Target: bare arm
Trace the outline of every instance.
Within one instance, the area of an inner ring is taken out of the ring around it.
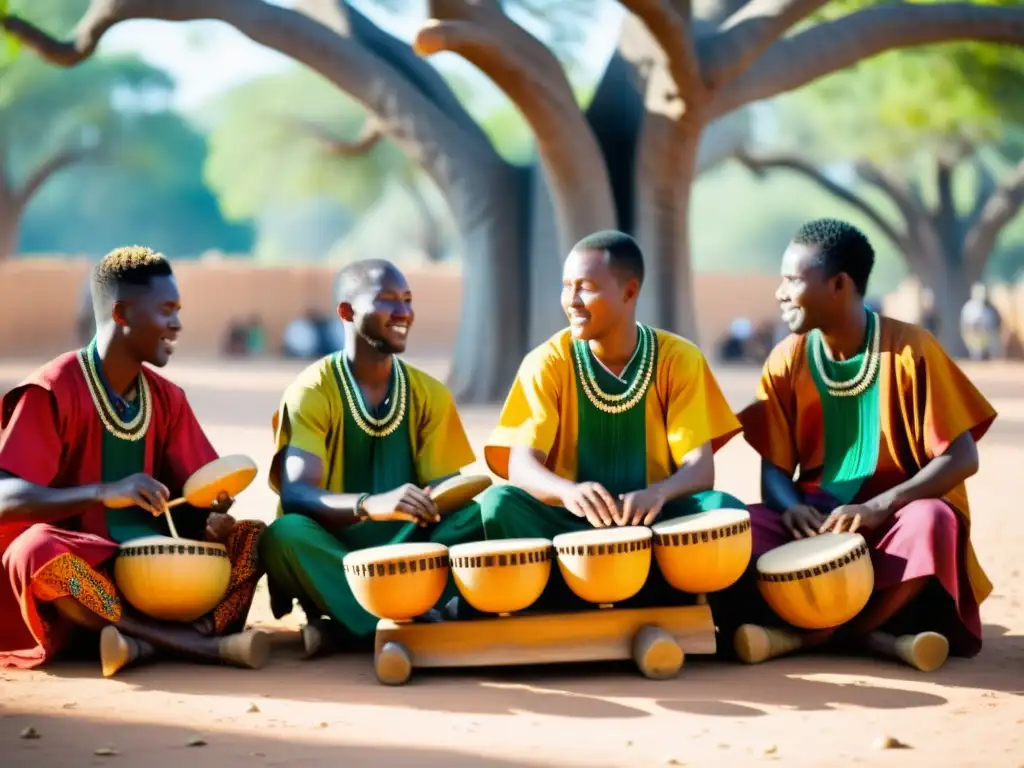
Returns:
[[[283,459],[281,494],[282,507],[285,513],[305,515],[328,529],[343,528],[363,520],[412,522],[422,525],[436,522],[440,519],[436,504],[423,490],[410,483],[380,494],[334,493],[321,489],[323,466],[319,458],[309,453],[292,447],[287,447]]]
[[[679,468],[669,477],[653,486],[666,501],[714,488],[715,478],[714,457],[710,441],[686,453]]]
[[[36,485],[8,473],[0,471],[0,523],[24,523],[29,524],[57,522],[80,513],[83,506],[100,501],[102,496],[102,485],[98,484],[69,488],[52,488]]]
[[[355,506],[362,494],[331,493],[320,488],[323,474],[322,460],[310,453],[291,447],[286,447],[283,459],[280,497],[284,513],[305,515],[328,529],[345,527],[360,521]]]
[[[515,485],[522,488],[542,502],[554,505],[561,505],[563,497],[575,488],[576,484],[557,475],[544,465],[544,457],[542,453],[528,446],[515,446],[510,449],[508,468],[509,481]]]
[[[803,501],[791,475],[770,462],[763,460],[761,466],[761,493],[764,504],[771,509],[779,513],[803,505]]]
[[[911,503],[921,499],[942,497],[977,472],[979,467],[979,458],[974,438],[969,432],[965,432],[951,443],[944,453],[932,459],[914,476],[865,503],[866,508],[882,513],[892,514]]]

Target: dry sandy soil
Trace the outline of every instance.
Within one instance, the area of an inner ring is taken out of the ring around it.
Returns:
[[[983,607],[985,648],[976,660],[953,659],[936,674],[924,675],[887,661],[822,657],[784,659],[754,668],[690,659],[678,679],[661,683],[644,680],[627,664],[419,673],[408,686],[392,689],[376,684],[368,657],[350,656],[303,663],[293,645],[282,644],[267,668],[258,672],[174,664],[138,669],[104,682],[95,665],[63,663],[38,672],[0,672],[0,766],[188,765],[421,765],[472,766],[553,765],[628,766],[663,765],[833,765],[1024,766],[1024,587],[1021,580],[1024,521],[1017,506],[1024,461],[1024,367],[988,366],[970,372],[1002,414],[982,445],[982,472],[971,481],[976,547],[997,588]],[[174,362],[168,374],[183,384],[221,453],[248,452],[266,467],[270,449],[269,424],[278,396],[298,366],[281,363]],[[752,501],[757,496],[756,458],[740,439],[718,454],[719,486]],[[236,515],[269,519],[274,512],[264,474],[236,503]],[[753,369],[718,369],[728,399],[738,408],[750,397],[757,377]],[[475,446],[480,445],[496,415],[492,409],[468,409],[463,415]],[[0,392],[29,370],[28,362],[0,365]],[[252,617],[257,623],[270,620],[265,591],[260,590]],[[879,752],[874,742],[889,734],[909,747]],[[28,725],[42,736],[36,740],[18,739]],[[196,733],[206,740],[206,746],[186,746]],[[116,750],[116,756],[95,756],[102,747]]]

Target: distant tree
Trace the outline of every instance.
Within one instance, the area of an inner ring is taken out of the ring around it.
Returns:
[[[0,260],[12,256],[21,244],[27,250],[98,251],[147,235],[166,251],[199,252],[214,243],[246,243],[247,227],[225,225],[201,176],[206,141],[168,108],[175,84],[167,74],[133,56],[101,56],[68,73],[31,55],[19,55],[9,45],[18,38],[5,35],[0,62]],[[13,0],[10,10],[23,12],[35,23],[70,32],[89,5],[88,0]],[[7,0],[0,0],[0,12],[6,12]]]
[[[202,180],[207,154],[207,138],[174,111],[162,110],[134,115],[121,121],[117,153],[110,163],[100,166],[76,165],[55,178],[36,196],[22,220],[20,241],[24,252],[48,252],[102,254],[117,245],[139,242],[154,246],[173,258],[194,258],[209,250],[248,255],[253,247],[253,227],[248,221],[228,222],[219,209],[217,198]]]

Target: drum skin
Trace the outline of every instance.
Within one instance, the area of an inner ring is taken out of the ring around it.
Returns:
[[[646,583],[651,568],[652,530],[645,527],[599,529],[557,535],[553,540],[557,555],[559,568],[569,588],[579,597],[589,602],[604,605],[621,602],[635,596]]]
[[[874,587],[874,572],[866,540],[858,533],[828,533],[823,535],[787,543],[762,555],[757,562],[758,587],[763,598],[779,617],[793,626],[810,630],[828,629],[842,625],[853,618],[866,606]]]
[[[154,536],[127,542],[122,545],[114,564],[114,578],[120,593],[130,604],[143,613],[158,620],[192,622],[212,611],[223,599],[230,584],[231,564],[223,544]]]
[[[654,532],[654,557],[666,581],[676,589],[687,593],[700,594],[722,591],[737,582],[748,567],[752,553],[752,540],[750,516],[746,510],[723,509],[708,511],[655,524],[652,528]]]
[[[449,557],[447,546],[433,543],[403,543],[369,548],[352,552],[345,556],[343,564],[346,579],[358,603],[369,613],[381,619],[408,621],[426,613],[435,606],[443,594],[449,574]]]
[[[453,577],[461,594],[471,606],[484,613],[504,614],[525,610],[541,596],[549,580],[553,550],[551,541],[540,538],[485,541],[462,544],[451,547],[449,552]]]

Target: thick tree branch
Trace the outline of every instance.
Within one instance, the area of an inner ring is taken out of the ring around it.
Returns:
[[[832,196],[858,210],[874,223],[896,247],[905,252],[912,249],[906,234],[893,224],[873,205],[850,189],[833,181],[812,163],[795,155],[783,154],[760,154],[754,155],[742,150],[734,154],[736,159],[754,174],[762,177],[768,172],[774,170],[789,170],[813,182]]]
[[[974,201],[971,212],[965,217],[964,226],[966,231],[970,231],[981,218],[985,206],[999,188],[994,174],[987,164],[976,155],[972,162],[977,174],[977,187],[974,197]]]
[[[982,208],[980,214],[967,233],[964,246],[965,264],[968,274],[974,279],[981,275],[1001,232],[1014,218],[1024,205],[1024,163],[1022,161],[988,199]]]
[[[98,157],[99,149],[69,148],[57,152],[52,155],[31,173],[23,185],[14,192],[15,201],[23,208],[38,192],[41,187],[55,174],[64,169],[76,164]]]
[[[344,37],[353,39],[378,57],[386,61],[408,82],[426,96],[463,130],[487,141],[486,134],[464,107],[440,73],[416,54],[408,43],[395,37],[379,27],[354,8],[345,0],[297,0],[295,7]]]
[[[618,0],[622,6],[642,21],[662,50],[667,60],[667,68],[675,84],[678,94],[688,112],[706,99],[706,90],[698,57],[689,13],[683,14],[671,0]]]
[[[312,121],[296,118],[285,118],[286,122],[293,126],[299,133],[308,135],[319,141],[328,153],[334,156],[344,158],[351,158],[363,156],[374,148],[385,136],[379,125],[374,119],[370,118],[365,121],[358,137],[353,140],[347,140],[336,137],[327,127]]]
[[[751,0],[726,19],[720,30],[705,49],[703,59],[705,77],[710,87],[716,88],[741,74],[789,29],[828,2],[828,0]]]
[[[920,274],[927,274],[928,270],[942,267],[939,263],[943,249],[941,240],[935,227],[932,215],[926,208],[917,189],[910,183],[874,164],[866,162],[858,162],[855,167],[859,177],[884,193],[896,206],[905,223],[905,230],[908,246],[904,253],[913,268]]]
[[[430,9],[433,18],[419,30],[413,47],[424,57],[444,51],[456,53],[475,65],[510,97],[530,125],[538,141],[538,151],[552,184],[559,222],[566,246],[593,231],[615,225],[615,212],[607,170],[594,135],[580,110],[570,85],[558,61],[547,47],[504,15],[496,3],[470,0],[431,0]]]
[[[945,42],[971,40],[1012,45],[1024,45],[1024,7],[983,6],[964,2],[932,4],[902,3],[872,7],[778,40],[744,73],[718,91],[710,106],[711,116],[719,116],[748,103],[781,94],[888,50]]]

